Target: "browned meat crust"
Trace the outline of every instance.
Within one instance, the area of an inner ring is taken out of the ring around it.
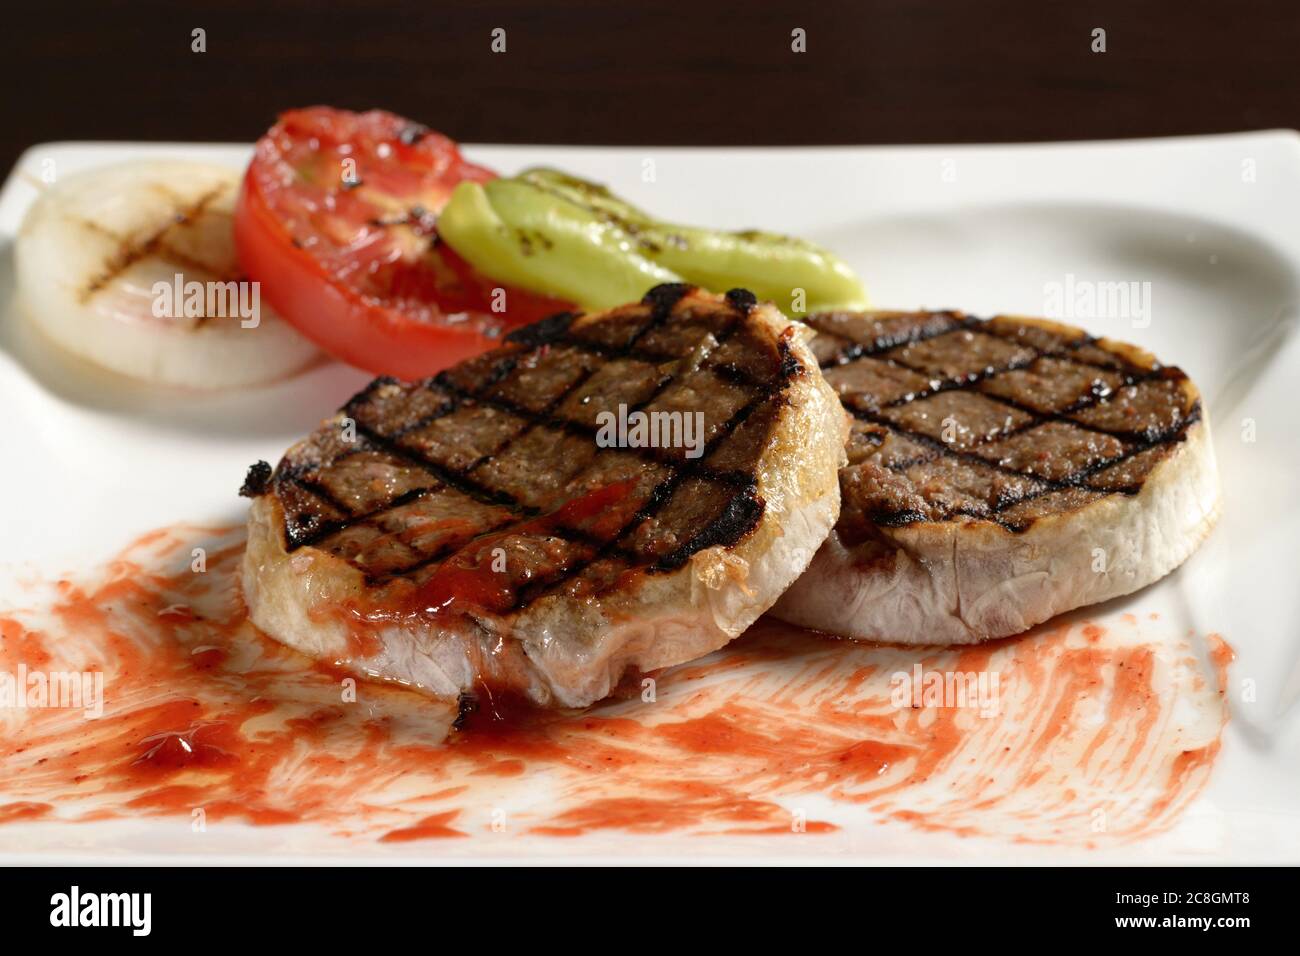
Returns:
[[[590,597],[627,582],[628,576],[674,570],[703,548],[738,542],[757,524],[764,510],[753,472],[782,404],[785,383],[806,372],[784,346],[748,327],[754,296],[736,289],[723,301],[697,296],[686,286],[668,285],[654,288],[640,304],[620,308],[592,323],[565,314],[517,331],[501,347],[421,382],[377,379],[305,441],[290,449],[271,476],[250,475],[249,489],[276,495],[285,515],[285,546],[290,552],[307,545],[347,561],[364,574],[382,604],[431,593],[429,582],[442,575],[466,598],[497,615],[515,613],[545,594],[568,591]],[[598,414],[623,404],[629,411],[703,413],[703,454],[693,459],[683,447],[600,447],[596,441]],[[483,589],[460,573],[486,568],[499,547],[507,557]]]
[[[811,316],[807,322],[819,332],[811,346],[832,386],[854,418],[848,449],[849,464],[841,473],[843,504],[838,532],[847,544],[864,541],[874,530],[925,522],[982,519],[1019,533],[1045,515],[1074,509],[1112,494],[1136,495],[1153,468],[1171,453],[1202,413],[1195,390],[1179,368],[1162,366],[1140,350],[1099,339],[1055,323],[1001,316],[985,321],[953,312],[837,313]]]

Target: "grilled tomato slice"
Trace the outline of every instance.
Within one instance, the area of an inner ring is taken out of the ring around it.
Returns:
[[[287,111],[259,141],[242,185],[235,216],[235,241],[242,268],[261,285],[261,293],[279,314],[332,355],[367,371],[410,379],[421,378],[492,346],[508,329],[571,307],[568,303],[507,287],[476,272],[437,235],[437,216],[456,185],[463,181],[486,182],[494,173],[465,160],[453,140],[420,124],[381,110],[356,113],[325,107]]]

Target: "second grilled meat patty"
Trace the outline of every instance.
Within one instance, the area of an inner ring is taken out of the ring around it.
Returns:
[[[839,524],[807,572],[776,605],[776,615],[792,622],[856,638],[918,644],[968,643],[1018,633],[1061,612],[1132,592],[1162,577],[1188,557],[1210,531],[1220,506],[1214,456],[1198,391],[1180,369],[1161,365],[1145,351],[1046,320],[1001,316],[984,322],[955,312],[824,313],[807,320],[819,333],[812,347],[853,420],[846,467],[841,473],[843,505]]]
[[[609,694],[623,677],[693,659],[727,643],[766,610],[806,565],[837,519],[847,421],[804,341],[810,332],[740,289],[720,298],[675,284],[654,288],[641,303],[590,316],[558,316],[517,331],[504,346],[419,383],[379,379],[286,455],[275,470],[254,469],[246,493],[254,496],[243,582],[253,621],[277,640],[364,674],[407,683],[440,698],[513,690],[539,703],[582,707]],[[638,411],[665,424],[657,442],[634,430]]]

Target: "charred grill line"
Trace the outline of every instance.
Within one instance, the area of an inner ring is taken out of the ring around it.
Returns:
[[[178,225],[190,222],[204,212],[209,205],[226,190],[225,184],[220,184],[199,197],[185,210],[175,215],[162,227],[142,241],[133,243],[125,239],[105,273],[92,280],[80,293],[80,299],[85,302],[132,265],[161,248],[163,242],[169,233]]]
[[[596,562],[610,555],[623,539],[634,532],[642,523],[655,515],[671,498],[676,489],[685,481],[698,476],[692,466],[688,465],[674,470],[654,488],[646,502],[602,548],[564,568],[550,579],[529,583],[518,595],[514,610],[519,610],[546,593],[564,585]],[[707,532],[726,519],[728,529],[747,533],[761,517],[764,504],[756,495],[756,484],[752,480],[749,487],[733,496],[721,515],[714,519],[685,545],[650,565],[650,572],[673,570],[702,548],[720,542],[716,539],[704,544]],[[771,396],[760,396],[739,409],[706,447],[699,461],[704,462],[713,451],[763,403],[772,400]],[[735,499],[748,496],[757,510],[747,509],[740,513],[732,515]],[[696,541],[702,542],[699,548],[688,550]],[[741,517],[749,522],[742,529]],[[664,564],[671,557],[676,563]]]
[[[898,407],[947,391],[958,390],[981,383],[1006,372],[1021,370],[1044,358],[1061,360],[1123,375],[1125,379],[1122,385],[1134,384],[1141,377],[1128,373],[1121,369],[1084,361],[1071,353],[1086,344],[1091,344],[1089,339],[1081,339],[1069,344],[1069,351],[1038,350],[1018,342],[1008,336],[995,335],[987,330],[980,331],[1023,348],[1029,348],[1034,354],[1025,360],[1010,362],[1000,366],[991,366],[972,376],[942,380],[933,387],[903,396],[885,404],[884,408]],[[890,357],[885,359],[889,363],[923,375],[930,375],[925,369],[905,362],[897,358]],[[1013,404],[1012,400],[982,391],[986,397],[1008,404]],[[1027,411],[1032,414],[1047,414],[1015,405],[1018,409]],[[1055,414],[1065,414],[1077,410],[1068,407]]]
[[[288,479],[348,517],[349,522],[355,519],[351,518],[353,509],[344,502],[337,498],[329,488],[315,479],[296,473],[287,474]]]
[[[548,344],[552,336],[561,336],[578,314],[566,312],[553,315],[516,331],[537,330],[532,339],[512,333],[506,339],[517,344],[527,340],[539,343],[521,350],[508,362],[501,362],[480,386],[472,392],[458,388],[442,373],[423,382],[450,394],[452,398],[438,409],[388,436],[383,436],[358,422],[358,429],[369,439],[386,439],[396,449],[402,437],[417,431],[460,408],[468,401],[482,401],[481,396],[489,391],[515,370],[522,359]],[[431,492],[437,488],[416,489],[366,514],[354,515],[321,486],[307,488],[347,515],[345,519],[325,525],[298,539],[291,540],[290,550],[313,543],[356,524],[363,524],[370,519]],[[491,452],[480,457],[461,473],[441,467],[417,455],[413,462],[429,471],[436,465],[447,475],[457,475],[463,482],[470,482],[468,474],[508,448],[512,442],[526,434],[537,422],[530,421],[520,431],[506,438]],[[365,389],[346,403],[341,410],[356,422],[356,408],[372,397],[379,388],[399,383],[393,376],[380,376],[370,382]],[[388,576],[397,576],[434,562],[426,558]],[[558,404],[593,373],[588,372],[551,404]],[[364,449],[359,447],[331,459],[331,465]],[[500,502],[518,514],[517,502]],[[297,474],[286,474],[289,479],[303,485]],[[520,410],[519,417],[533,418]],[[493,531],[504,526],[506,522],[493,526]],[[401,456],[411,461],[411,454]]]
[[[377,585],[410,574],[427,566],[438,563],[454,555],[464,545],[453,542],[445,545],[409,564],[380,573],[366,573],[365,578],[367,585]],[[485,528],[480,534],[493,534],[517,522],[516,517],[512,514],[500,521]],[[399,537],[403,544],[413,550],[408,542]],[[380,514],[389,509],[383,509],[375,514]]]
[[[511,344],[518,344],[531,351],[545,345],[552,344],[565,335],[575,319],[579,317],[580,313],[570,312],[560,312],[514,330],[506,335],[504,341]]]
[[[296,526],[292,517],[287,522],[291,549],[323,540],[352,526],[371,523],[393,509],[449,487],[480,501],[508,509],[510,515],[475,533],[473,537],[509,531],[511,527],[541,514],[508,492],[495,489],[471,477],[471,472],[495,458],[531,429],[543,424],[594,441],[597,430],[555,417],[554,411],[599,369],[587,369],[537,413],[506,399],[488,394],[536,351],[581,342],[567,334],[572,319],[555,317],[528,341],[532,344],[498,362],[471,388],[462,387],[445,374],[419,384],[446,397],[438,409],[414,423],[384,435],[356,414],[362,404],[373,399],[377,390],[396,381],[392,378],[378,378],[342,409],[355,420],[360,441],[355,447],[332,457],[326,467],[361,451],[377,452],[415,466],[436,482],[432,487],[413,489],[368,512],[355,514],[326,487],[288,464],[279,476],[302,487],[347,517],[322,524],[319,515],[309,515],[305,526]],[[630,522],[606,540],[565,523],[554,523],[545,531],[584,550],[579,559],[549,578],[518,586],[516,608],[526,606],[535,596],[581,573],[596,559],[614,556],[633,565],[652,564],[652,570],[665,570],[688,559],[695,550],[747,532],[762,513],[753,477],[740,471],[717,471],[703,462],[757,407],[779,395],[785,381],[753,383],[756,394],[716,434],[698,461],[684,462],[653,449],[631,449],[650,463],[667,468],[669,474],[654,489]],[[525,426],[499,443],[497,448],[460,471],[438,463],[400,442],[402,437],[451,412],[477,402],[525,420]],[[689,477],[738,489],[719,515],[684,545],[657,561],[626,546],[620,541],[670,500],[675,489]],[[664,285],[646,294],[652,314],[621,349],[601,351],[611,359],[638,353],[638,341],[674,316],[677,303],[690,291],[688,287]],[[376,585],[448,559],[466,545],[463,541],[443,547],[401,566],[366,575],[368,582]],[[636,407],[645,407],[678,378],[670,373]],[[719,346],[742,326],[737,317],[714,333]],[[739,292],[728,299],[732,311],[741,314],[753,306]],[[780,345],[788,363],[788,345]],[[399,533],[395,540],[411,547]],[[679,363],[689,352],[670,359]],[[800,371],[796,362],[789,374]]]
[[[765,504],[757,497],[757,484],[752,484],[746,491],[733,497],[719,516],[682,546],[657,561],[653,566],[654,571],[674,570],[684,565],[694,554],[717,544],[738,539],[753,529],[762,517]]]
[[[469,391],[457,387],[444,372],[424,381],[452,394],[452,400],[439,409],[395,433],[392,437],[397,439],[426,427],[437,419],[453,412],[469,401],[484,401],[488,392],[515,371],[523,359],[552,344],[559,344],[572,323],[582,313],[560,312],[509,333],[505,338],[505,342],[525,346],[508,361],[500,363],[477,389]],[[521,430],[507,437],[492,450],[474,461],[465,470],[466,474],[487,463],[509,448],[510,444],[524,436],[535,426],[536,422],[529,420]],[[588,370],[547,406],[547,412],[557,406],[575,389],[588,380],[593,372]],[[533,416],[525,414],[520,416],[530,420]]]
[[[554,412],[575,392],[588,382],[595,373],[594,368],[584,372],[548,404],[540,413],[534,414],[511,402],[486,396],[489,389],[506,376],[501,376],[475,394],[479,400],[526,420],[527,424],[516,433],[506,438],[495,448],[472,463],[467,472],[485,465],[539,425],[555,428],[577,437],[589,438],[594,442],[596,433],[577,424],[554,416]],[[667,306],[656,305],[649,321],[638,330],[621,349],[613,350],[610,360],[626,358],[635,348],[637,342],[652,330],[664,324],[672,314],[672,309],[690,287],[681,287],[686,289]],[[559,333],[547,341],[545,345],[570,345],[576,340],[568,339],[565,334],[575,316],[569,313],[560,314],[570,316]],[[660,379],[650,397],[636,407],[642,407],[656,397],[675,380],[670,373]],[[455,392],[460,392],[453,383],[447,382],[443,385]],[[510,366],[512,372],[523,356],[518,356]],[[640,456],[641,452],[654,449],[633,449]],[[680,362],[681,358],[672,358],[667,361]]]
[[[642,523],[655,515],[671,498],[673,493],[682,482],[693,477],[714,481],[721,475],[704,464],[713,452],[762,404],[777,397],[786,384],[783,379],[765,389],[739,409],[706,446],[698,461],[684,465],[679,462],[666,463],[670,470],[669,475],[654,488],[646,502],[608,542],[594,553],[579,559],[550,579],[530,583],[517,594],[514,610],[523,608],[542,595],[562,586],[598,561],[621,549],[619,543]],[[747,489],[731,499],[723,512],[685,546],[674,551],[675,556],[696,540],[704,541],[704,533],[729,517],[736,498],[746,493],[753,499],[756,486],[746,474]],[[649,301],[659,290],[671,290],[660,294],[665,297],[677,294],[658,321],[665,321],[674,304],[691,288],[678,285],[663,285],[651,290],[643,301]],[[731,518],[726,528],[739,531],[736,540],[753,527],[762,514],[763,504],[755,499],[756,510],[750,523],[743,527],[735,517]],[[658,322],[654,321],[636,334],[628,344],[629,349]],[[734,320],[722,334],[727,337],[734,333],[740,322]],[[729,296],[728,301],[734,312],[744,305],[744,299],[740,298],[740,305]],[[670,570],[668,566],[660,567],[661,559],[651,566],[651,570]],[[688,551],[679,559],[683,563],[696,551]],[[637,406],[641,407],[653,400],[652,396]],[[655,394],[667,386],[661,382]]]
[[[313,545],[327,537],[351,527],[364,525],[393,510],[411,503],[429,494],[443,490],[445,486],[435,484],[428,487],[413,489],[394,498],[380,507],[364,513],[351,514],[349,509],[343,509],[349,516],[341,521],[328,523],[294,543],[290,550],[300,547]],[[286,478],[316,495],[318,484],[309,485],[295,475],[289,472]],[[334,506],[342,508],[340,504]]]
[[[689,543],[656,562],[654,570],[671,570],[678,567],[697,551],[717,543],[716,536],[710,534],[720,522],[730,521],[733,528],[739,528],[740,515],[732,512],[736,499],[745,497],[751,500],[758,510],[752,514],[752,519],[736,538],[748,532],[761,517],[764,505],[757,495],[757,483],[751,478],[743,489],[731,499],[723,514],[694,536]],[[703,464],[714,450],[758,409],[768,402],[780,400],[778,395],[765,394],[759,396],[740,408],[707,446],[697,464],[684,467],[678,474],[680,481],[704,476],[707,467]],[[697,542],[705,542],[696,547],[692,548]]]
[[[1153,448],[1184,441],[1187,430],[1201,418],[1201,407],[1198,401],[1185,418],[1159,438],[1130,448],[1118,455],[1097,462],[1070,475],[1077,487],[1104,495],[1113,494],[1133,495],[1141,491],[1142,484],[1111,489],[1094,487],[1086,482],[1094,475]],[[1001,513],[1018,504],[1041,497],[1052,490],[1048,489],[1019,496],[1008,496],[1007,500],[998,503],[994,513]],[[999,520],[998,523],[1017,533],[1024,530],[1033,522],[1020,525],[1013,525]]]
[[[597,430],[555,416],[554,411],[595,374],[595,369],[587,370],[550,402],[539,412],[533,412],[513,402],[486,394],[534,350],[529,350],[514,357],[505,374],[497,374],[485,385],[468,393],[444,376],[439,376],[438,386],[458,397],[459,402],[474,400],[525,420],[525,426],[499,443],[494,449],[473,462],[465,471],[467,475],[505,452],[513,443],[540,425],[595,442]],[[669,319],[676,304],[690,291],[691,287],[678,284],[665,284],[649,291],[644,301],[649,302],[654,297],[652,318],[638,330],[622,348],[609,351],[610,360],[626,358],[635,353],[637,342]],[[622,449],[651,463],[672,468],[678,465],[677,460],[655,448]],[[671,374],[665,374],[648,396],[634,406],[630,411],[643,409],[663,393],[677,379]],[[565,335],[571,322],[571,317],[561,330],[536,347],[573,345],[579,342]],[[711,472],[710,479],[733,484],[737,478],[724,472]],[[739,322],[732,322],[718,337],[719,346],[735,332]],[[670,357],[667,361],[680,362],[683,357]]]
[[[475,537],[501,531],[540,515],[540,510],[523,504],[512,496],[480,484],[464,475],[392,443],[358,422],[358,432],[379,449],[428,471],[448,487],[454,488],[479,501],[511,509],[510,517],[476,533]],[[319,541],[349,527],[370,521],[402,505],[444,488],[433,486],[408,492],[372,511],[315,529],[304,541],[293,543],[289,550]],[[449,556],[435,554],[377,576],[375,581],[399,577]],[[597,541],[579,530],[563,524],[556,524],[552,530],[566,533],[556,535],[577,544],[591,543]],[[287,473],[286,478],[300,484],[302,479]]]
[[[896,473],[946,457],[1038,484],[1038,489],[1019,495],[1005,495],[985,512],[968,509],[944,509],[934,519],[915,509],[871,513],[870,518],[877,526],[896,527],[923,521],[943,521],[962,514],[995,522],[1010,531],[1022,531],[1029,526],[1004,521],[996,516],[1021,503],[1058,491],[1078,489],[1105,494],[1134,494],[1142,485],[1103,489],[1089,484],[1091,476],[1158,446],[1182,440],[1187,430],[1202,414],[1198,401],[1172,427],[1135,432],[1099,427],[1070,417],[1110,400],[1118,390],[1158,379],[1185,380],[1180,369],[1158,365],[1142,369],[1100,345],[1094,336],[1083,335],[1051,350],[1039,347],[971,316],[950,328],[927,334],[883,337],[893,344],[881,349],[881,336],[869,344],[853,344],[822,364],[823,369],[832,368],[918,342],[941,338],[965,330],[987,335],[1028,351],[1030,356],[958,377],[951,377],[883,404],[882,410],[899,408],[946,391],[968,391],[1029,417],[1023,424],[983,437],[968,448],[958,450],[930,436],[908,428],[874,412],[850,408],[852,416],[877,425],[933,451],[885,466]],[[1011,468],[977,454],[980,448],[1053,422],[1121,441],[1127,446],[1123,452],[1054,479]],[[989,392],[982,386],[999,375],[1029,367],[1041,359],[1053,359],[1118,375],[1122,381],[1109,390],[1093,389],[1062,408],[1047,413],[1014,399]],[[1083,358],[1076,353],[1085,346],[1099,346],[1116,360],[1112,365]],[[930,378],[929,370],[894,356],[883,356],[883,361]],[[841,335],[810,316],[810,325],[819,330]],[[878,446],[884,439],[873,435],[869,440]],[[956,316],[950,312],[933,314]]]
[[[991,467],[1005,474],[1021,477],[1042,484],[1043,488],[1020,495],[1005,495],[990,511],[982,513],[967,509],[955,509],[945,512],[937,518],[930,518],[918,511],[877,512],[870,516],[874,523],[887,527],[898,527],[917,522],[941,521],[960,514],[995,522],[1009,531],[1021,532],[1030,525],[1004,522],[997,515],[1017,505],[1059,491],[1076,489],[1106,494],[1137,494],[1141,489],[1141,484],[1116,488],[1101,488],[1087,483],[1094,475],[1158,446],[1182,441],[1188,428],[1200,419],[1201,410],[1198,402],[1184,419],[1157,439],[1136,443],[1118,455],[1103,459],[1060,479],[1049,479],[1002,466],[994,462],[974,456],[972,460]],[[915,459],[892,466],[891,470],[903,470],[914,465],[936,460],[942,455]],[[930,445],[937,444],[927,436],[902,432],[910,439]],[[952,457],[962,457],[962,453],[947,450]]]
[[[485,453],[473,461],[465,471],[468,473],[486,465],[498,456],[502,454],[515,442],[522,438],[537,427],[539,422],[526,417],[524,426],[516,432],[506,437],[490,451]],[[513,405],[513,403],[497,402],[484,398],[483,402],[506,411],[506,404]]]
[[[1076,420],[1070,416],[1104,402],[1113,391],[1105,394],[1089,393],[1057,412],[1043,412],[1012,399],[982,392],[985,397],[1028,415],[1034,416],[1033,420],[1002,434],[999,438],[1012,436],[1049,422],[1067,424],[1082,430],[1104,435],[1128,442],[1141,442],[1149,439],[1145,432],[1133,432],[1107,429]],[[1150,374],[1133,378],[1120,384],[1121,388],[1162,377],[1162,372],[1153,370]]]
[[[870,344],[854,343],[820,365],[823,370],[846,364],[864,357],[871,357],[901,346],[915,344],[964,330],[976,327],[979,320],[973,317],[957,318],[957,313],[952,311],[935,312],[934,316],[947,316],[954,319],[958,323],[950,327],[928,331],[921,329],[911,330],[897,335],[879,336]],[[815,322],[816,316],[808,316],[808,324],[818,332],[839,336],[839,334],[829,329],[823,329]]]
[[[1053,483],[1052,479],[1044,478],[1001,465],[995,460],[983,458],[971,450],[955,449],[938,439],[896,424],[874,413],[853,409],[850,413],[858,419],[886,427],[913,442],[932,449],[936,454],[901,463],[893,470],[933,461],[946,456],[974,465],[987,467],[1009,476],[1027,479],[1037,482]],[[991,441],[1000,440],[1005,436],[1000,432]],[[1058,490],[1072,486],[1062,483]],[[972,447],[981,447],[983,442]]]
[[[461,406],[458,402],[453,401],[446,404],[436,411],[422,417],[406,427],[396,430],[390,437],[395,440],[399,440],[407,435],[427,427],[435,421],[452,413]]]
[[[504,451],[519,438],[535,427],[542,426],[579,438],[595,441],[599,430],[566,419],[545,417],[545,413],[534,413],[513,402],[496,397],[483,397],[475,400],[480,403],[527,420],[527,426],[519,432],[505,439],[497,449],[481,457],[465,470],[466,474],[487,463]],[[658,448],[619,448],[618,450],[635,456],[650,464],[662,465],[669,468],[680,467],[680,461]],[[746,474],[724,471],[716,471],[705,466],[700,466],[700,476],[712,481],[731,484],[748,482],[750,478]],[[629,412],[642,409],[657,397],[658,393],[629,408]],[[669,377],[668,384],[676,380]],[[708,455],[702,455],[700,461]]]
[[[562,337],[549,344],[558,347],[570,348],[610,360],[621,359],[629,359],[651,365],[661,365],[679,362],[683,357],[664,352],[641,348],[634,345],[615,346],[574,338]],[[762,387],[762,383],[757,383],[752,379],[746,380],[757,387]],[[637,334],[638,339],[651,329],[647,328]],[[719,337],[719,345],[724,340]]]
[[[965,331],[975,331],[1019,347],[1027,348],[1035,353],[1035,358],[1057,358],[1079,365],[1128,376],[1156,370],[1139,369],[1117,354],[1114,363],[1109,364],[1079,357],[1076,352],[1085,346],[1097,345],[1099,341],[1096,337],[1086,335],[1065,343],[1065,351],[1041,350],[992,327],[989,322],[974,316],[964,316],[951,327],[929,331],[911,331],[892,336],[880,336],[871,345],[855,343],[820,364],[823,370],[847,364],[864,357],[876,357],[898,348],[929,341]],[[840,336],[836,331],[822,328],[815,323],[816,316],[810,316],[808,322],[817,332]],[[907,365],[895,358],[885,360],[923,374],[930,374],[924,370]],[[946,311],[932,314],[956,318],[957,312]],[[918,393],[917,398],[926,397]]]
[[[996,516],[1012,507],[1054,492],[1075,489],[1097,492],[1101,494],[1135,494],[1142,486],[1111,489],[1092,486],[1087,481],[1095,474],[1153,448],[1183,440],[1187,429],[1201,418],[1201,407],[1198,401],[1179,423],[1158,436],[1135,441],[1121,454],[1103,459],[1060,478],[1052,479],[1001,465],[997,461],[983,458],[971,451],[953,449],[942,442],[921,433],[909,430],[867,413],[853,410],[854,416],[888,428],[916,443],[934,449],[938,454],[896,464],[890,468],[898,471],[946,456],[990,468],[1004,474],[1041,484],[1043,488],[1020,495],[1007,495],[986,513],[960,509],[946,510],[933,519],[913,510],[874,513],[870,517],[874,523],[888,527],[897,527],[921,521],[943,521],[960,514],[993,521],[1012,532],[1024,531],[1028,526],[1001,521]]]
[[[885,404],[884,408],[899,407],[946,392],[966,390],[985,381],[1005,372],[1021,370],[1037,361],[1039,356],[1035,355],[1026,360],[1008,363],[1002,366],[989,366],[977,373],[965,377],[930,381],[938,383],[926,388],[903,396]],[[930,375],[925,369],[890,357],[889,363],[919,374]],[[998,396],[988,395],[992,399],[1001,400]]]
[[[909,509],[887,512],[877,512],[870,515],[871,520],[876,524],[883,527],[900,527],[929,520],[922,512]]]
[[[458,410],[465,401],[478,398],[511,374],[517,367],[520,360],[542,346],[523,350],[512,357],[510,361],[500,363],[480,386],[472,392],[457,388],[448,381],[444,372],[418,383],[425,387],[435,387],[451,394],[452,398],[436,410],[395,431],[387,437],[396,441],[407,435],[423,429],[437,420]],[[378,388],[399,383],[393,376],[382,376],[375,379],[360,393],[348,401],[341,410],[355,420],[355,410],[362,403],[370,399]],[[577,316],[573,313],[559,313],[533,324],[539,325],[563,318],[567,323]],[[532,325],[523,328],[532,329]]]
[[[367,401],[371,399],[380,387],[399,384],[399,380],[391,376],[381,376],[373,380],[359,393],[352,398],[339,410],[353,420],[357,420],[356,410]],[[413,423],[392,433],[389,437],[395,441],[405,435],[426,427],[439,418],[452,413],[458,408],[458,402],[454,399],[445,403],[435,411],[422,417]]]
[[[978,456],[973,450],[1033,429],[1054,419],[1045,417],[982,439],[966,449],[953,449],[945,443],[926,434],[909,429],[873,413],[854,409],[850,412],[857,418],[889,429],[917,443],[933,449],[939,454],[908,459],[889,467],[893,470],[901,470],[945,456],[967,459],[993,467],[1007,474],[1047,483],[1051,479],[997,465],[995,461]],[[1082,425],[1067,418],[1060,418],[1062,422],[1124,441],[1140,452],[1172,440],[1169,436],[1180,433],[1201,416],[1199,401],[1176,425],[1151,435],[1144,433],[1114,431]],[[1037,414],[1026,406],[1016,406],[1028,414]],[[1072,475],[1055,481],[1068,484]],[[1115,460],[1122,460],[1131,456],[1126,454]]]
[[[1114,357],[1114,363],[1105,363],[1090,359],[1081,358],[1075,353],[1086,346],[1095,346],[1102,348],[1099,338],[1086,334],[1065,344],[1069,353],[1059,353],[1052,350],[1041,350],[995,328],[986,320],[980,329],[982,333],[999,339],[1010,344],[1032,349],[1044,357],[1064,359],[1078,365],[1121,374],[1126,376],[1143,374],[1149,371],[1156,371],[1162,367],[1157,364],[1153,369],[1144,369],[1132,364],[1118,354],[1107,352]]]
[[[577,437],[595,441],[599,430],[566,419],[555,417],[554,412],[559,406],[588,381],[595,370],[589,370],[539,412],[535,413],[511,401],[479,392],[474,395],[475,400],[526,420],[528,424],[516,434],[508,437],[495,449],[475,462],[467,471],[480,467],[507,449],[509,445],[535,427],[541,425]],[[652,463],[672,467],[677,464],[677,460],[656,448],[629,448],[624,450]],[[677,380],[673,374],[664,374],[649,395],[631,407],[629,411],[643,410]],[[661,323],[653,323],[641,329],[627,347],[611,358],[625,358],[634,347],[635,341]],[[733,323],[717,337],[720,346],[734,333],[737,326]],[[471,397],[453,383],[443,382],[442,387],[466,398]],[[708,370],[715,374],[718,367],[710,366]],[[719,480],[728,480],[720,474]],[[681,362],[680,357],[671,360]]]
[[[697,464],[684,466],[673,464],[668,477],[657,485],[645,503],[605,546],[565,568],[551,580],[529,583],[534,586],[523,589],[517,597],[516,609],[525,607],[538,597],[561,586],[581,573],[593,563],[621,550],[619,543],[645,521],[654,516],[671,498],[676,489],[688,478],[699,477],[711,480],[716,473],[704,464],[713,452],[761,405],[778,397],[786,382],[782,380],[761,393],[736,412],[707,445]],[[650,570],[669,570],[681,565],[699,550],[720,542],[728,532],[735,532],[735,540],[747,533],[761,517],[764,505],[756,496],[756,482],[744,475],[748,483],[744,491],[732,497],[723,512],[682,547],[667,556],[674,563],[666,564],[663,557],[653,564]],[[728,296],[728,301],[735,310],[752,308],[753,303],[746,304],[744,298]],[[737,510],[736,501],[744,496],[751,505]],[[738,323],[732,322],[724,335],[733,334]],[[642,329],[629,345],[633,345],[646,330]]]
[[[1075,420],[1071,416],[1105,401],[1114,391],[1103,393],[1094,390],[1062,409],[1052,412],[1046,412],[1004,396],[976,389],[978,393],[989,400],[1030,416],[1030,421],[981,440],[971,447],[977,447],[1023,433],[1048,422],[1059,422],[1084,430],[1126,441],[1145,441],[1145,433],[1110,430]],[[1041,357],[1060,357],[1051,353],[1044,353],[1029,360],[988,369],[965,379],[947,379],[939,387],[908,394],[881,406],[886,409],[898,408],[940,393],[966,390],[1005,372],[1019,370],[1031,365]],[[1117,388],[1121,388],[1164,377],[1167,371],[1162,369],[1126,377]],[[923,370],[897,361],[900,366],[924,374]],[[922,458],[909,461],[908,465],[927,460]]]
[[[358,421],[357,426],[358,433],[377,446],[377,448],[427,471],[447,485],[483,503],[509,508],[524,518],[535,517],[540,513],[538,509],[525,505],[510,494],[496,490],[475,481],[469,477],[387,439]]]

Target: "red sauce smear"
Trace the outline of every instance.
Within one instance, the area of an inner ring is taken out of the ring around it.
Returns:
[[[399,843],[508,834],[541,841],[610,833],[730,835],[822,835],[871,823],[1031,843],[1095,846],[1145,837],[1169,828],[1205,785],[1226,720],[1227,644],[1208,638],[1210,665],[1201,665],[1187,637],[1153,639],[1136,620],[1052,624],[1015,639],[959,650],[863,646],[765,620],[722,651],[633,687],[634,697],[606,701],[584,712],[544,712],[499,701],[453,732],[454,707],[388,685],[356,681],[267,639],[248,622],[238,583],[242,531],[181,527],[152,533],[86,579],[60,581],[34,607],[0,614],[0,669],[103,673],[102,717],[87,720],[85,706],[0,709],[0,823],[41,827],[48,822],[148,816],[204,817],[208,829],[230,822],[316,824],[344,838]],[[190,569],[196,546],[206,553],[206,571]]]

